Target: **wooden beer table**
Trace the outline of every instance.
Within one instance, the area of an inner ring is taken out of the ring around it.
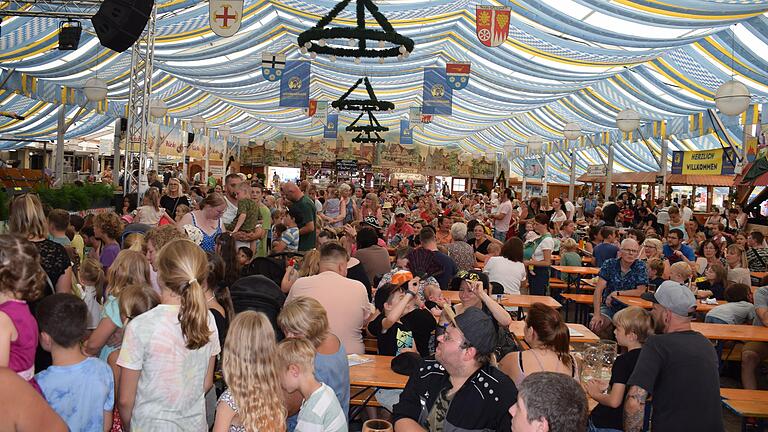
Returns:
[[[549,296],[528,295],[516,294],[503,294],[501,297],[500,304],[506,307],[518,307],[529,308],[535,303],[541,303],[554,308],[560,308],[561,304],[551,297]],[[442,294],[444,298],[448,300],[453,304],[461,303],[458,291],[443,291]],[[491,295],[494,299],[497,295]]]
[[[578,342],[593,343],[597,342],[601,339],[585,326],[580,324],[568,323],[567,325],[573,334],[574,331],[581,335],[574,335],[570,337],[570,342]],[[524,334],[525,321],[513,321],[508,328],[514,334],[518,341],[523,342]]]

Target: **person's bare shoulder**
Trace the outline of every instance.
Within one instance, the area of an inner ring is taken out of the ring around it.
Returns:
[[[36,431],[67,432],[68,428],[64,422],[53,410],[33,387],[8,368],[0,368],[0,386],[3,390],[0,394],[0,432],[13,431],[19,432]]]

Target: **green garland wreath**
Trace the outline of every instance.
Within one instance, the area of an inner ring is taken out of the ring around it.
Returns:
[[[351,0],[344,0],[339,3],[313,27],[301,33],[298,37],[297,42],[299,47],[311,52],[342,57],[352,57],[379,58],[405,56],[409,55],[414,49],[414,41],[397,33],[387,19],[379,10],[372,0],[358,0],[356,5],[357,27],[338,27],[324,28],[344,9],[348,6]],[[358,46],[347,48],[334,47],[326,45],[321,46],[318,42],[323,39],[346,39],[358,39]],[[365,12],[366,8],[383,30],[377,30],[365,28]],[[367,41],[381,41],[393,43],[395,47],[384,49],[367,49]],[[404,53],[400,47],[404,47]]]

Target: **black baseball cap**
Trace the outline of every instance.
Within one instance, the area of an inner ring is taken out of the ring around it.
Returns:
[[[462,333],[466,342],[477,350],[481,354],[489,354],[493,352],[495,348],[497,340],[496,332],[490,317],[481,310],[475,307],[469,307],[462,313],[456,316],[453,323]]]

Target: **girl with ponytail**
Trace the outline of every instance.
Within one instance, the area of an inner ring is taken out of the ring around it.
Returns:
[[[499,362],[499,369],[506,373],[519,386],[523,379],[531,373],[544,371],[562,373],[577,379],[578,373],[576,362],[569,352],[570,337],[568,327],[557,310],[541,303],[534,303],[528,311],[524,333],[525,342],[530,346],[531,350],[510,353]]]
[[[161,288],[161,304],[130,321],[126,327],[121,351],[117,363],[122,369],[118,406],[126,430],[158,430],[207,431],[204,395],[212,387],[215,358],[221,352],[215,322],[208,309],[204,293],[208,272],[208,261],[205,253],[190,240],[178,239],[168,243],[160,250],[156,260],[159,284]]]

